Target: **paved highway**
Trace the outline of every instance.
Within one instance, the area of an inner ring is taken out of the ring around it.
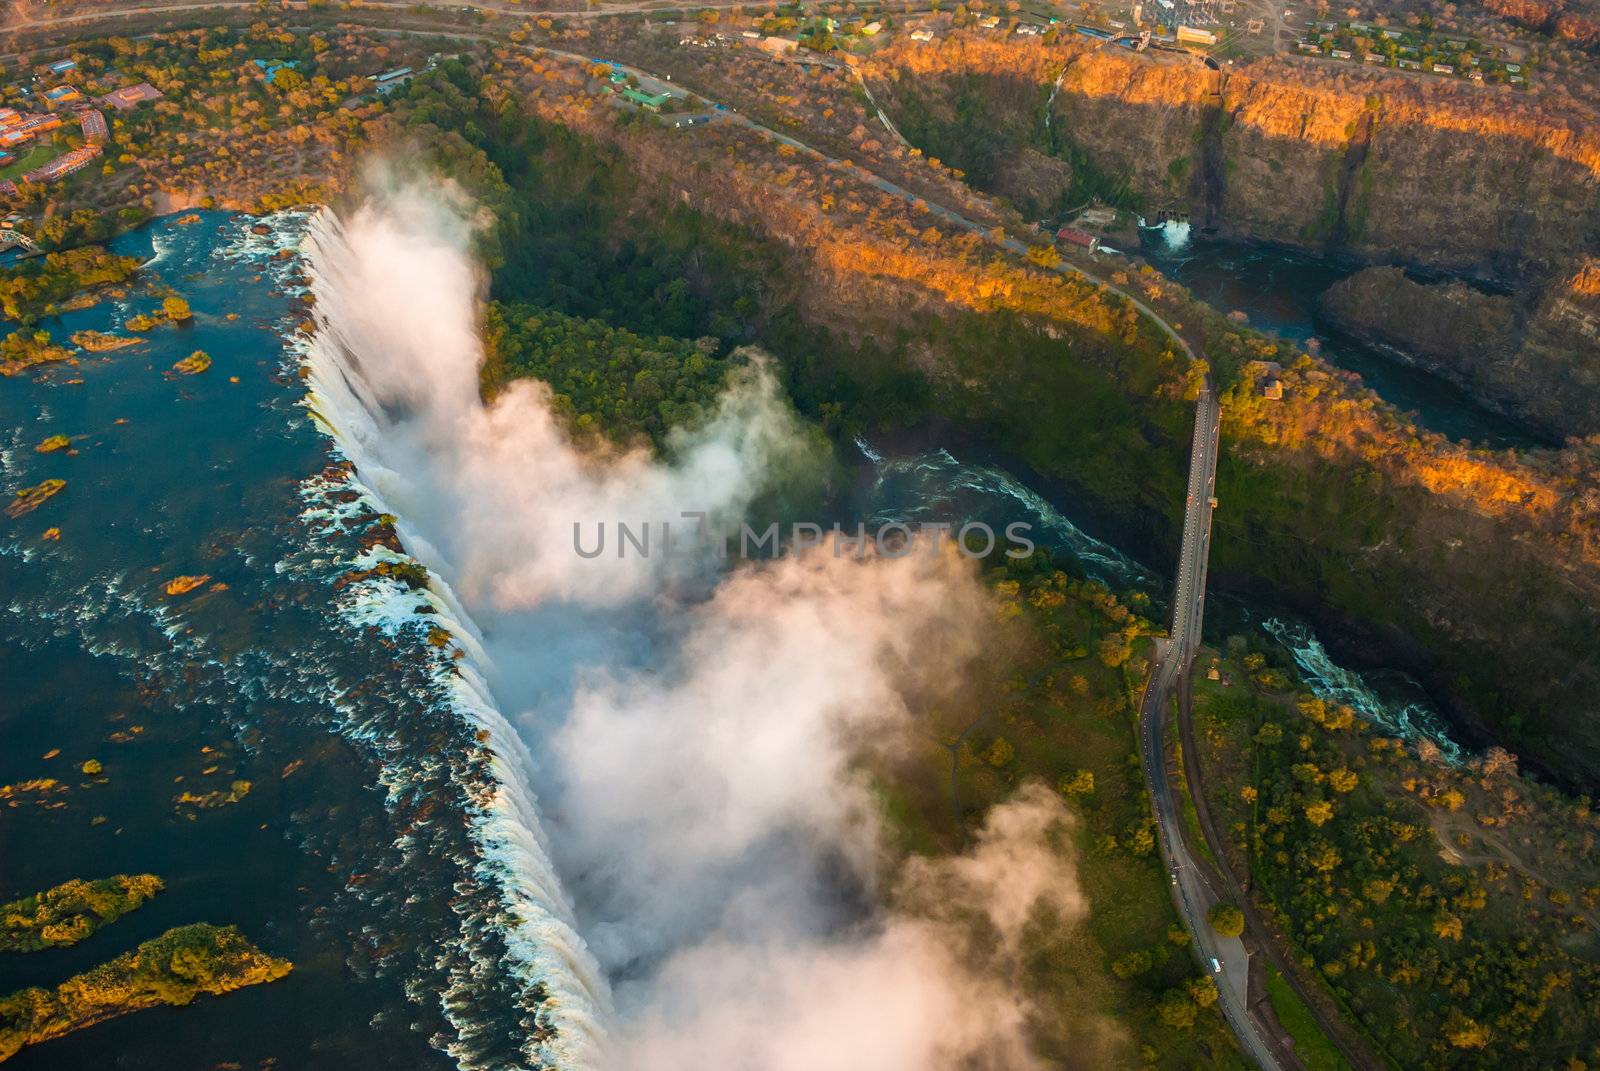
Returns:
[[[1239,938],[1221,938],[1211,930],[1205,913],[1220,900],[1203,868],[1197,865],[1184,843],[1182,813],[1177,807],[1168,775],[1163,744],[1164,715],[1179,678],[1187,672],[1200,642],[1221,412],[1208,382],[1198,397],[1170,640],[1159,641],[1140,707],[1139,728],[1142,762],[1152,790],[1153,807],[1174,899],[1194,939],[1201,965],[1218,983],[1220,1008],[1247,1054],[1263,1069],[1299,1068],[1298,1061],[1277,1044],[1273,1030],[1255,1021],[1248,996],[1248,954]],[[254,3],[203,2],[109,8],[59,19],[10,23],[4,30],[42,29],[56,24],[85,22],[131,14],[244,8]],[[887,194],[926,205],[929,211],[953,225],[989,237],[994,229],[918,195],[855,164],[854,173]],[[1064,261],[1056,270],[1077,275],[1125,299],[1151,321],[1192,360],[1197,354],[1177,330],[1145,302],[1085,269]],[[841,162],[787,134],[780,133],[732,110],[717,110],[722,121],[740,125],[825,162]],[[711,99],[683,84],[622,64],[612,64],[635,76],[648,91],[692,92],[706,100]],[[1026,243],[1001,235],[996,244],[1014,254],[1026,255]],[[593,61],[587,56],[541,47],[540,52],[586,65]],[[493,33],[444,31],[435,35],[490,41]],[[363,7],[416,10],[407,4],[367,0]],[[591,15],[647,8],[643,3],[584,13]],[[455,6],[505,11],[497,5],[469,3]],[[737,6],[728,1],[698,6]],[[886,127],[899,136],[880,109]]]
[[[1282,1051],[1272,1027],[1257,1021],[1249,993],[1249,957],[1242,940],[1217,936],[1206,919],[1210,909],[1222,900],[1207,871],[1189,851],[1184,839],[1184,818],[1171,784],[1163,735],[1170,702],[1180,678],[1187,673],[1200,642],[1221,411],[1208,384],[1198,397],[1170,639],[1159,641],[1140,706],[1138,729],[1142,764],[1151,789],[1154,814],[1174,900],[1189,929],[1202,964],[1218,984],[1220,1009],[1246,1052],[1262,1069],[1298,1068],[1293,1056]]]

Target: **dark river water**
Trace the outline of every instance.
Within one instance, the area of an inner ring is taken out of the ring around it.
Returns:
[[[1452,383],[1375,350],[1318,321],[1317,299],[1328,287],[1354,273],[1358,267],[1285,250],[1189,237],[1185,226],[1141,230],[1141,253],[1166,276],[1184,285],[1198,298],[1222,312],[1243,311],[1254,328],[1303,344],[1317,338],[1321,356],[1337,366],[1357,373],[1380,397],[1413,416],[1419,425],[1457,440],[1494,448],[1551,445],[1521,424],[1485,407]]]
[[[92,1067],[405,1068],[525,1065],[541,1022],[536,995],[508,969],[508,911],[496,869],[486,866],[472,834],[499,783],[442,682],[442,653],[427,643],[428,601],[400,584],[350,575],[374,563],[375,516],[361,502],[302,403],[298,242],[308,218],[284,213],[257,235],[249,218],[206,212],[187,224],[172,217],[115,241],[115,250],[147,259],[138,287],[41,324],[59,340],[85,329],[122,333],[128,317],[158,307],[166,285],[191,301],[193,324],[155,327],[142,345],[0,381],[0,489],[8,496],[51,477],[67,487],[32,513],[0,520],[0,782],[15,787],[0,803],[0,902],[76,878],[151,871],[168,884],[153,902],[70,949],[0,957],[0,992],[60,982],[178,924],[236,924],[258,947],[296,963],[287,979],[179,1008],[140,1012],[22,1051],[11,1064],[20,1071]],[[1048,501],[1000,467],[940,450],[883,459],[862,444],[869,508],[881,516],[1029,521],[1040,544],[1071,555],[1091,578],[1149,595],[1149,614],[1162,618],[1166,570],[1141,564],[1073,522],[1071,503]],[[1445,736],[1438,714],[1403,677],[1341,670],[1303,622],[1245,612],[1242,619],[1279,639],[1313,686],[1399,734]],[[1239,276],[1239,300],[1207,293],[1197,259],[1178,277],[1225,308],[1244,307],[1260,327],[1302,324],[1308,276],[1218,257],[1203,278]],[[251,783],[242,800],[217,808],[182,801],[239,782]],[[208,372],[177,376],[171,365],[201,349],[214,359]],[[72,436],[73,452],[34,449],[51,435]],[[186,594],[166,589],[178,576],[206,578]],[[1467,413],[1461,428],[1481,435],[1489,418]],[[104,764],[103,780],[77,771],[90,758]]]
[[[439,710],[422,643],[372,635],[351,623],[339,581],[359,551],[360,520],[330,523],[344,508],[327,477],[328,443],[306,417],[287,336],[298,320],[292,305],[295,262],[275,255],[296,242],[303,218],[279,217],[270,236],[251,233],[252,220],[208,212],[186,225],[169,218],[114,242],[116,251],[149,259],[138,289],[42,324],[60,341],[78,330],[120,331],[128,316],[160,306],[149,285],[169,284],[193,304],[194,324],[150,330],[146,344],[0,381],[0,455],[4,493],[59,477],[67,487],[32,514],[0,520],[0,785],[54,778],[56,789],[18,791],[0,805],[0,901],[74,879],[151,871],[168,885],[151,903],[70,949],[0,957],[0,992],[60,982],[178,924],[237,924],[251,942],[296,964],[288,978],[180,1008],[140,1012],[20,1052],[16,1069],[104,1067],[450,1068],[449,1044],[468,1065],[515,1055],[527,1032],[512,998],[495,990],[497,896],[473,875],[474,856],[459,814],[476,777],[461,726]],[[240,802],[211,809],[182,804],[177,796],[226,788],[237,779],[252,785]],[[177,377],[170,366],[200,348],[215,360],[204,374]],[[74,452],[37,453],[34,446],[52,434],[72,435]],[[201,575],[209,579],[190,594],[168,595],[170,578]],[[93,783],[76,768],[90,758],[104,764],[105,783]],[[462,994],[446,1015],[440,995]]]

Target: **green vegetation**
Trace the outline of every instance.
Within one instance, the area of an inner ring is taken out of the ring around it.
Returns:
[[[926,154],[961,170],[977,188],[988,189],[999,177],[1017,143],[1026,139],[1028,131],[1009,128],[1004,119],[1016,112],[996,105],[996,95],[1012,92],[1031,96],[1037,92],[1034,86],[998,86],[976,75],[964,74],[951,79],[945,99],[936,104],[929,95],[913,91],[895,95],[895,123],[910,142],[922,148]]]
[[[520,374],[552,382],[562,411],[577,425],[622,438],[642,435],[659,445],[666,430],[697,418],[731,365],[714,347],[754,339],[781,355],[800,406],[835,431],[914,419],[929,410],[929,384],[914,369],[894,369],[875,343],[844,344],[816,326],[802,327],[784,252],[763,238],[672,205],[651,203],[622,156],[557,128],[522,119],[511,132],[505,112],[478,112],[459,73],[418,81],[400,114],[406,122],[439,121],[482,135],[481,156],[453,133],[430,134],[440,164],[496,205],[500,225],[488,239],[494,277],[485,386],[490,394]],[[1041,554],[991,574],[1004,608],[996,636],[1016,637],[1016,658],[998,657],[970,703],[929,710],[925,746],[906,762],[876,771],[879,795],[901,850],[935,854],[957,851],[990,808],[1033,780],[1058,786],[1083,819],[1074,844],[1092,863],[1081,868],[1089,918],[1078,926],[1042,926],[1027,950],[1027,992],[1040,1006],[1038,1033],[1046,1059],[1081,1056],[1084,1034],[1115,1018],[1124,1028],[1105,1041],[1107,1067],[1143,1061],[1163,1068],[1243,1067],[1167,893],[1137,754],[1134,702],[1142,670],[1143,596],[1125,604],[1102,587],[1075,578]],[[1021,348],[1036,359],[1037,380],[992,375],[989,395],[1036,400],[1054,391],[1085,399],[1085,410],[1064,413],[1067,434],[1040,449],[1126,452],[1126,432],[1105,415],[1128,413],[1127,402],[1018,320],[1000,315],[934,321],[886,330],[884,342],[901,348],[921,339],[951,354]],[[1155,385],[1164,373],[1159,355],[1085,341],[1084,358],[1121,363],[1136,380]],[[1147,475],[1128,473],[1127,495],[1152,496]],[[968,397],[976,418],[1001,420],[1002,408]],[[630,389],[643,371],[668,391],[637,395]],[[643,196],[648,227],[623,222]]]
[[[6,318],[28,324],[57,311],[59,306],[75,295],[95,287],[122,283],[128,280],[139,266],[138,257],[112,255],[101,246],[84,246],[23,260],[13,267],[0,271],[0,307]]]
[[[899,422],[912,422],[928,410],[926,381],[918,371],[891,367],[870,340],[846,340],[802,319],[798,308],[803,284],[791,273],[785,249],[771,238],[711,219],[676,202],[656,200],[622,152],[524,113],[514,99],[487,108],[476,74],[457,64],[448,64],[418,79],[395,115],[406,135],[430,146],[426,164],[453,178],[494,211],[495,225],[483,240],[482,254],[493,269],[491,295],[505,305],[534,305],[584,320],[599,320],[647,339],[666,336],[695,341],[710,368],[727,364],[732,347],[754,342],[782,359],[781,374],[798,408],[834,434],[858,431],[875,415]],[[720,340],[720,351],[706,353],[708,338]]]
[[[407,121],[437,121],[457,171],[485,184],[503,225],[491,239],[496,297],[628,326],[637,337],[586,329],[627,347],[657,334],[760,342],[782,358],[794,398],[835,433],[920,424],[932,415],[999,445],[1044,475],[1071,483],[1153,548],[1173,543],[1192,411],[1172,388],[1188,371],[1136,322],[1109,332],[1038,323],[1009,311],[896,316],[893,289],[847,280],[868,298],[839,312],[824,285],[803,305],[795,256],[770,237],[712,221],[654,196],[619,153],[518,115],[480,110],[465,82],[414,89]],[[1254,770],[1212,809],[1235,823],[1260,887],[1318,975],[1400,1066],[1550,1066],[1594,1056],[1583,1013],[1595,1005],[1591,962],[1531,928],[1530,909],[1557,916],[1575,948],[1589,941],[1572,907],[1597,880],[1555,883],[1542,901],[1462,919],[1481,882],[1445,859],[1364,779],[1374,760],[1340,712],[1271,698],[1289,676],[1262,663],[1237,671],[1263,692],[1260,707],[1214,690],[1201,699],[1214,722],[1234,725],[1228,747]],[[1169,1067],[1237,1059],[1194,971],[1157,865],[1133,733],[1129,659],[1137,634],[1095,637],[1097,597],[1069,577],[1057,584],[1020,567],[996,578],[1043,648],[1021,645],[995,703],[933,714],[928,747],[909,768],[880,771],[880,793],[905,851],[954,851],[972,821],[1030,777],[1061,787],[1082,814],[1089,920],[1082,932],[1041,936],[1030,977],[1040,993],[1075,993],[1087,1007],[1123,1008],[1132,1033]],[[1530,709],[1520,673],[1443,635],[1413,593],[1456,593],[1437,605],[1512,617],[1494,591],[1513,557],[1433,554],[1443,522],[1462,517],[1406,478],[1416,440],[1377,436],[1364,462],[1284,446],[1277,418],[1334,450],[1373,403],[1352,401],[1333,425],[1319,411],[1263,402],[1247,372],[1251,361],[1282,359],[1294,381],[1338,399],[1307,358],[1223,320],[1159,278],[1130,280],[1205,342],[1223,389],[1226,416],[1215,565],[1220,574],[1261,579],[1283,592],[1413,636],[1446,663],[1457,687],[1499,710]],[[1580,622],[1589,613],[1529,571],[1514,574],[1519,607],[1555,607],[1549,619]],[[643,429],[650,410],[632,408],[602,376],[566,396]],[[567,372],[559,355],[532,344],[530,366]],[[619,377],[643,368],[643,356],[617,362]],[[1583,651],[1595,638],[1587,632],[1559,651]],[[1515,921],[1477,935],[1473,921]],[[1432,528],[1402,520],[1427,515]]]
[[[25,1046],[49,1040],[127,1013],[163,1005],[183,1006],[201,994],[222,994],[247,986],[279,980],[292,970],[291,963],[265,955],[248,942],[237,929],[200,923],[173,929],[104,964],[77,975],[51,990],[36,986],[0,999],[0,1062],[9,1058]]]
[[[1213,906],[1207,913],[1207,920],[1212,929],[1220,936],[1234,938],[1242,936],[1245,928],[1245,918],[1243,913],[1236,905],[1220,903]]]
[[[1087,917],[1071,925],[1041,925],[1031,940],[1021,985],[1039,1010],[1034,1032],[1042,1060],[1053,1065],[1243,1068],[1216,1002],[1216,989],[1198,970],[1187,932],[1173,907],[1157,845],[1153,818],[1138,756],[1136,702],[1144,668],[1144,638],[1152,631],[1141,595],[1124,602],[1098,584],[1073,577],[1071,562],[1055,563],[1043,553],[986,572],[1000,608],[986,665],[959,700],[927,708],[912,753],[875,771],[880,795],[900,849],[922,855],[956,851],[990,809],[1031,783],[1058,786],[1076,820],[1072,835]],[[1121,1031],[1086,1042],[1095,1022],[1115,1018]]]
[[[165,886],[156,875],[121,875],[93,881],[74,879],[42,892],[0,906],[0,952],[27,952],[76,944],[107,924],[140,907]]]
[[[71,359],[71,351],[54,343],[49,332],[41,331],[19,330],[7,335],[0,343],[0,376],[8,377],[17,375],[37,365]]]
[[[555,408],[580,435],[600,431],[619,442],[644,437],[660,450],[671,428],[700,425],[726,383],[732,360],[716,356],[721,344],[712,336],[693,342],[666,336],[644,337],[595,319],[581,319],[533,306],[495,304],[488,313],[485,335],[488,355],[482,375],[485,394],[491,396],[512,379],[530,377],[552,385]]]
[[[1276,968],[1268,964],[1266,988],[1275,1015],[1280,1023],[1293,1039],[1296,1053],[1309,1071],[1349,1071],[1349,1065],[1323,1031],[1310,1010]]]
[[[1239,683],[1203,685],[1197,698],[1196,718],[1211,805],[1241,871],[1248,867],[1257,894],[1299,951],[1300,961],[1394,1064],[1410,1068],[1578,1067],[1600,1052],[1600,1029],[1592,1012],[1600,998],[1600,947],[1593,920],[1600,903],[1600,865],[1590,848],[1600,824],[1587,806],[1519,778],[1512,757],[1498,749],[1460,770],[1444,765],[1429,745],[1414,754],[1397,740],[1376,735],[1348,709],[1292,690],[1270,651],[1232,640],[1226,675]]]
[[[172,371],[181,375],[195,375],[208,371],[212,364],[212,358],[204,351],[196,350],[188,357],[181,359],[172,366]]]

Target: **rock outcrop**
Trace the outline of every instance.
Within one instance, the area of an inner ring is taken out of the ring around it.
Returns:
[[[1381,346],[1452,381],[1502,411],[1560,438],[1600,434],[1600,261],[1585,257],[1571,270],[1561,273],[1526,300],[1489,294],[1459,282],[1427,283],[1413,281],[1398,267],[1368,268],[1331,287],[1321,298],[1321,313],[1343,330]]]

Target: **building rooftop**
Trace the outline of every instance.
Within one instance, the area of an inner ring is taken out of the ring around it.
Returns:
[[[637,89],[627,88],[622,91],[622,95],[627,99],[643,107],[654,109],[658,109],[664,104],[671,99],[671,95],[667,93],[652,95],[647,94]]]
[[[140,103],[161,98],[163,94],[147,82],[142,82],[135,85],[120,88],[101,98],[101,103],[121,110],[131,110]]]

